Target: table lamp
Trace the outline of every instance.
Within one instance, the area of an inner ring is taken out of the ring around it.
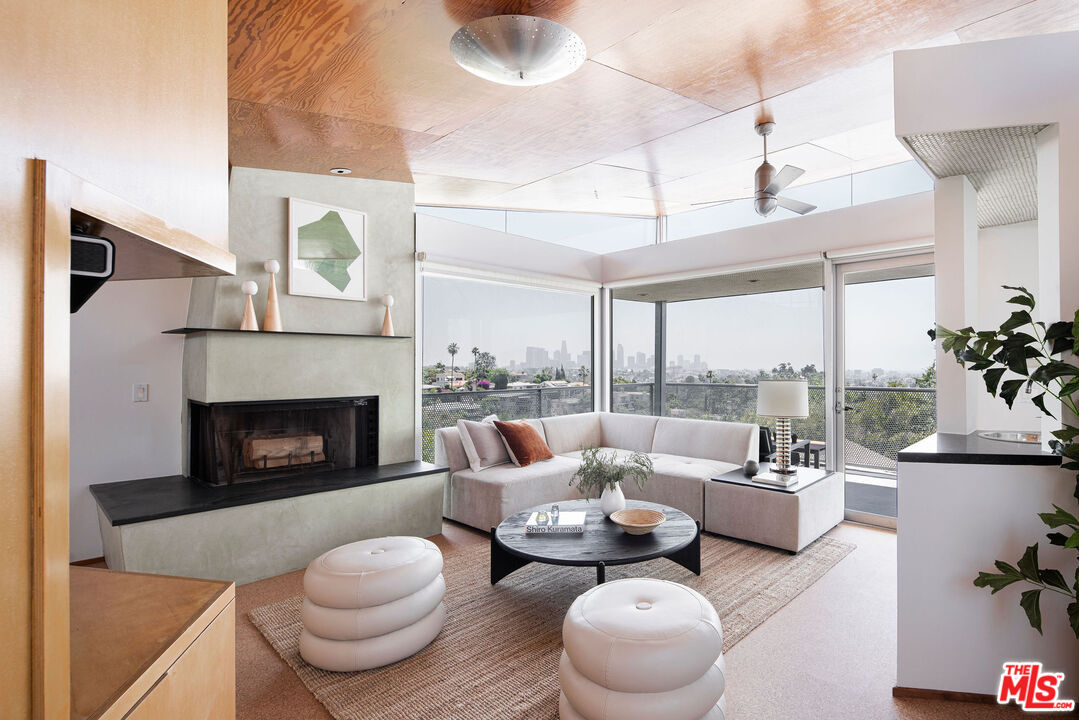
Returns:
[[[770,469],[774,474],[791,476],[797,474],[797,469],[791,466],[791,418],[808,418],[808,381],[804,379],[785,379],[781,380],[763,380],[758,383],[757,416],[776,418],[776,460]]]

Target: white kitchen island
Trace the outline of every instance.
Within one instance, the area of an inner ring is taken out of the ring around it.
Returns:
[[[1076,554],[1050,545],[1038,513],[1052,511],[1053,502],[1075,513],[1075,473],[1060,469],[1058,457],[1042,452],[1038,446],[989,440],[976,436],[937,433],[898,454],[898,647],[897,696],[910,689],[991,695],[996,694],[1003,663],[1010,661],[1042,661],[1046,671],[1066,673],[1061,696],[1079,699],[1079,643],[1068,625],[1065,609],[1068,600],[1058,593],[1042,592],[1043,636],[1031,628],[1019,603],[1020,592],[1030,587],[1016,583],[995,595],[971,584],[980,570],[995,572],[994,561],[1000,559],[1015,565],[1027,546],[1038,541],[1041,568],[1057,567],[1071,583],[1075,578]]]

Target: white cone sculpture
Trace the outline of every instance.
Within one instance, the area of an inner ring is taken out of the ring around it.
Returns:
[[[280,263],[275,259],[267,259],[264,264],[264,268],[270,275],[263,330],[279,332],[283,329],[279,308],[275,277],[280,269]]]
[[[244,282],[240,288],[246,297],[246,302],[240,329],[250,331],[258,331],[258,325],[253,305],[252,296],[257,293],[258,289],[257,283],[249,280]]]
[[[385,313],[381,331],[381,335],[390,337],[394,336],[394,330],[390,313],[390,309],[394,303],[393,295],[387,294],[382,295],[382,303],[385,307]]]

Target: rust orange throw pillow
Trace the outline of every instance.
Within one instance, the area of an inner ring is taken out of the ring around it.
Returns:
[[[547,444],[535,429],[527,423],[522,421],[514,422],[494,421],[494,425],[502,437],[511,459],[516,466],[523,467],[539,461],[554,458],[553,454]]]

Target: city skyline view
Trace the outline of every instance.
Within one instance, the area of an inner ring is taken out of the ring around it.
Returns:
[[[452,364],[446,346],[455,341],[459,348],[453,364],[462,369],[473,365],[472,348],[495,355],[495,366],[515,370],[591,366],[591,297],[583,294],[434,276],[425,278],[423,365]],[[806,289],[667,303],[667,367],[685,374],[766,372],[786,362],[796,369],[811,365],[823,372],[824,362],[822,289]],[[933,277],[847,285],[847,378],[875,375],[908,376],[918,375],[934,362],[934,349],[924,332],[933,322]],[[655,306],[651,303],[614,300],[612,367],[615,375],[639,376],[654,373]]]

